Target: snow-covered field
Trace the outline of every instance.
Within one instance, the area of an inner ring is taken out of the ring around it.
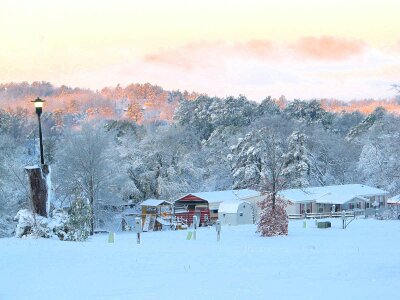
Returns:
[[[36,239],[0,239],[0,299],[203,299],[400,299],[400,221],[361,220],[353,221],[345,231],[340,228],[340,220],[333,220],[333,229],[316,229],[313,221],[308,221],[308,227],[304,229],[301,221],[290,221],[289,237],[262,238],[255,234],[255,226],[222,227],[221,242],[217,242],[214,228],[200,228],[197,233],[197,240],[186,240],[186,231],[143,233],[142,244],[137,245],[134,233],[121,233],[116,235],[114,244],[107,244],[108,235],[98,235],[86,242],[61,242],[57,240]]]

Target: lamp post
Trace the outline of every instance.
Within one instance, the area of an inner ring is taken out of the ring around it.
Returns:
[[[38,97],[38,98],[30,102],[33,102],[36,109],[36,113],[38,117],[39,127],[39,135],[40,147],[41,165],[44,165],[43,145],[42,139],[41,120],[42,109],[44,101]]]

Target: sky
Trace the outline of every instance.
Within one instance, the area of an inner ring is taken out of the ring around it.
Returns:
[[[0,82],[48,81],[54,84],[95,89],[110,86],[149,82],[160,85],[166,89],[192,90],[222,97],[241,94],[258,101],[268,96],[278,97],[284,95],[289,99],[335,98],[343,100],[392,97],[397,94],[391,85],[400,82],[400,0],[307,0],[221,1],[215,0],[189,1],[178,0],[160,1],[156,0],[136,1],[132,0],[94,1],[43,1],[1,0],[0,5]]]

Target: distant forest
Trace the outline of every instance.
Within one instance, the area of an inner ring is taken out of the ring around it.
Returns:
[[[129,119],[139,123],[159,120],[172,121],[175,110],[181,100],[193,100],[202,94],[192,91],[168,91],[157,85],[145,84],[131,84],[126,86],[106,87],[97,92],[89,89],[73,88],[65,86],[56,87],[48,82],[34,82],[30,84],[26,82],[20,83],[10,83],[0,84],[0,109],[9,110],[24,108],[31,112],[30,102],[33,98],[40,97],[46,100],[46,111],[58,114],[74,114],[80,117],[89,119],[98,118]],[[372,113],[379,106],[392,113],[400,113],[400,98],[396,97],[392,99],[363,99],[347,101],[341,101],[334,99],[322,99],[316,100],[325,111],[332,112],[352,112],[356,111],[366,114]],[[286,100],[285,95],[273,100],[282,110],[291,102]]]
[[[397,100],[365,100],[345,102],[333,100],[301,100],[287,101],[283,96],[278,99],[267,97],[259,103],[249,100],[244,96],[220,98],[186,91],[166,91],[160,87],[148,84],[134,84],[95,91],[63,86],[57,87],[45,82],[29,83],[0,84],[0,236],[10,235],[14,227],[12,220],[18,210],[29,206],[29,194],[25,166],[39,163],[38,138],[38,124],[31,101],[39,96],[46,101],[42,118],[45,160],[52,168],[52,207],[57,208],[67,206],[77,197],[94,198],[96,214],[100,220],[106,220],[109,213],[104,207],[128,201],[137,202],[150,198],[173,200],[183,193],[241,188],[252,188],[266,191],[303,186],[318,186],[351,183],[362,183],[388,190],[393,194],[400,193],[400,118],[398,114],[400,106]]]

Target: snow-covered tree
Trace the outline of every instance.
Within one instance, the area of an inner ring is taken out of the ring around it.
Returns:
[[[360,146],[350,141],[344,140],[344,138],[337,134],[320,129],[316,129],[308,133],[308,135],[314,137],[308,139],[308,151],[310,162],[310,175],[309,177],[310,185],[315,186],[321,186],[339,184],[345,184],[358,182],[359,178],[357,173],[357,162],[360,152]]]
[[[18,210],[25,207],[29,207],[29,192],[27,179],[24,173],[24,157],[22,148],[16,142],[12,136],[0,133],[0,237],[11,235],[14,229],[14,225],[12,220]]]
[[[330,118],[328,113],[323,109],[321,104],[317,100],[307,101],[295,100],[289,104],[284,110],[284,112],[288,117],[297,119],[307,124],[316,123],[322,123],[327,128],[330,124]]]
[[[91,231],[93,234],[94,226],[94,216],[103,205],[111,201],[115,201],[120,198],[118,191],[119,184],[123,183],[122,179],[125,175],[119,165],[119,159],[118,152],[113,149],[111,135],[107,133],[103,126],[93,126],[86,124],[79,130],[65,132],[64,139],[60,142],[64,146],[58,151],[57,160],[54,170],[54,181],[57,185],[57,193],[58,198],[66,197],[71,199],[71,195],[79,194],[87,200],[93,213]]]
[[[288,141],[289,139],[288,152],[284,155],[285,163],[284,167],[288,177],[292,178],[291,187],[304,187],[309,185],[308,178],[310,171],[310,163],[308,151],[306,148],[306,135],[298,131],[295,131],[289,136]]]
[[[231,163],[234,182],[233,188],[247,188],[252,187],[270,193],[272,201],[275,204],[275,198],[278,192],[283,189],[289,187],[295,187],[306,181],[306,176],[309,169],[309,162],[305,148],[305,136],[299,133],[294,133],[292,138],[288,141],[268,129],[264,128],[247,134],[244,138],[240,139],[238,144],[232,147],[231,153],[228,157]]]
[[[231,152],[228,156],[229,162],[230,160],[233,179],[234,180],[233,189],[253,187],[259,187],[262,179],[267,157],[267,141],[265,140],[264,131],[260,129],[260,131],[247,133],[244,138],[240,138],[237,144],[231,148]]]
[[[91,233],[91,224],[92,214],[90,205],[81,197],[77,197],[76,199],[72,201],[71,206],[69,210],[69,216],[67,224],[68,231],[65,239],[72,241],[83,241],[87,239]]]
[[[257,109],[257,112],[259,116],[267,116],[276,115],[281,113],[280,109],[278,105],[271,97],[267,97],[260,103]]]
[[[200,141],[194,137],[192,133],[184,130],[166,126],[158,128],[150,134],[133,149],[127,154],[124,160],[128,175],[131,181],[135,199],[141,200],[149,198],[168,199],[173,199],[179,194],[199,189],[202,174],[202,170],[198,168],[189,151],[194,147],[200,148]]]
[[[386,112],[384,108],[380,107],[378,107],[370,114],[360,123],[350,129],[347,135],[347,140],[351,140],[355,138],[368,131],[369,127],[370,128],[377,122],[383,118]]]

